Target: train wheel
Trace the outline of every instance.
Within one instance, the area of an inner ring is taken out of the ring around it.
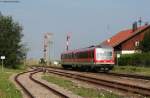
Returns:
[[[104,70],[105,71],[102,71],[106,73],[110,71],[108,70]]]
[[[94,67],[93,69],[92,67],[92,72],[99,72],[100,70],[100,68],[98,67]]]
[[[69,65],[63,65],[61,66],[65,69],[70,69],[72,67]]]
[[[67,66],[66,65],[62,65],[63,68],[66,69],[67,69]]]
[[[86,71],[87,67],[86,69],[86,66],[82,65],[80,68],[80,71]]]
[[[91,71],[91,67],[89,66],[86,67],[86,72],[87,72]]]

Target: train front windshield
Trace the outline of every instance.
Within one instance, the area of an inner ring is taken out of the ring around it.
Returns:
[[[113,52],[112,54],[112,49],[96,49],[96,59],[99,60],[111,60],[113,55],[112,56]]]

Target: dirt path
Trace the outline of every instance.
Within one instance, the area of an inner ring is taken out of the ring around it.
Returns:
[[[82,97],[74,94],[70,91],[68,91],[68,90],[58,86],[59,85],[53,84],[52,84],[48,82],[45,80],[41,79],[41,78],[43,74],[44,73],[39,73],[35,75],[34,74],[34,78],[35,78],[45,84],[55,89],[56,90],[58,90],[71,98],[84,98]],[[55,98],[54,96],[53,98]]]
[[[15,83],[16,89],[17,89],[21,92],[22,96],[22,98],[29,98],[25,93],[21,87],[15,82],[15,78],[16,74],[13,74],[9,79],[14,85]]]
[[[27,73],[25,74],[20,77],[19,78],[19,79],[23,85],[27,88],[28,88],[28,89],[35,97],[36,98],[60,98],[60,97],[54,94],[50,91],[39,85],[35,83],[29,79],[29,73]],[[41,80],[42,73],[38,73],[32,76],[37,80],[40,81],[45,84],[55,89],[60,91],[61,92],[67,95],[71,98],[83,98],[79,96],[74,94],[73,93],[62,88],[54,84],[50,84],[50,83],[42,79]],[[15,78],[16,74],[14,74],[10,77],[10,81],[12,81],[15,85],[17,89],[21,91],[23,98],[29,98],[20,86],[14,81],[14,76]]]
[[[19,81],[32,93],[35,97],[36,98],[60,98],[60,97],[52,93],[52,92],[38,84],[37,84],[31,80],[29,78],[29,73],[27,73],[25,74],[20,77],[19,76]]]

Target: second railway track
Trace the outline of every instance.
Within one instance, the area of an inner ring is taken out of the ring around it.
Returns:
[[[28,71],[20,73],[16,75],[15,80],[17,83],[24,91],[28,96],[30,98],[40,98],[42,97],[37,97],[37,95],[36,95],[32,92],[29,90],[33,87],[29,87],[31,88],[24,86],[26,85],[21,82],[25,80],[22,80],[22,81],[18,78],[21,78],[23,75],[28,74],[29,74],[28,78],[36,84],[46,89],[50,92],[51,92],[55,95],[59,97],[57,98],[70,98],[68,96],[54,89],[39,81],[32,76],[35,74],[40,72],[42,71],[38,69],[36,70]],[[41,94],[43,92],[45,92],[41,90]],[[47,97],[45,98],[49,98],[51,97]],[[40,88],[36,88],[39,89],[40,91]]]
[[[146,87],[144,87],[136,85],[132,85],[127,83],[123,83],[110,80],[100,79],[93,77],[89,77],[84,75],[72,73],[70,72],[60,70],[48,69],[47,68],[48,72],[59,75],[67,77],[72,78],[86,82],[91,83],[97,85],[99,85],[109,87],[115,89],[117,89],[121,91],[129,92],[135,94],[139,94],[143,96],[150,96],[150,88]]]
[[[89,73],[97,75],[105,74],[113,76],[116,76],[125,77],[137,79],[150,80],[150,76],[141,75],[137,74],[133,74],[123,73],[109,72],[108,73],[98,72],[95,73],[91,72],[87,72]],[[48,68],[57,69],[63,70],[65,69],[53,67],[46,67],[44,68]],[[44,66],[39,66],[34,68],[38,68],[39,67],[40,68]],[[33,68],[35,67],[30,67]],[[72,71],[71,69],[70,71]]]

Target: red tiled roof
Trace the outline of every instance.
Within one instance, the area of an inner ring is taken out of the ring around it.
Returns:
[[[130,38],[141,31],[145,29],[149,26],[150,26],[150,25],[146,25],[148,26],[144,26],[138,27],[138,29],[137,30],[133,32],[133,30],[131,29],[121,31],[109,39],[105,40],[102,44],[108,45],[112,47],[114,47],[118,45],[124,41]]]

